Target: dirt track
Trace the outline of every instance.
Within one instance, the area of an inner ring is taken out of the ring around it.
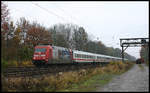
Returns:
[[[123,74],[114,78],[110,83],[106,85],[102,88],[98,88],[97,91],[113,91],[111,92],[116,91],[132,91],[130,92],[135,91],[145,91],[143,92],[149,91],[149,67],[145,66],[145,64],[142,64],[140,67],[139,64],[135,64],[130,70]]]

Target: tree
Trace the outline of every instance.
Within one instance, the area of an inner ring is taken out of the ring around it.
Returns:
[[[88,42],[88,34],[86,33],[84,28],[83,27],[79,27],[78,31],[76,28],[74,31],[73,38],[75,46],[76,49],[79,50],[86,51],[87,50],[86,46]]]
[[[96,43],[97,47],[96,46],[97,53],[102,54],[108,55],[107,54],[107,49],[105,45],[100,41],[99,41]]]
[[[9,13],[9,8],[8,10],[7,5],[2,2],[1,5],[1,35],[2,35],[1,39],[3,40],[6,39],[4,40],[8,39],[9,27],[9,18],[10,20]]]
[[[1,25],[2,25],[9,22],[10,17],[9,16],[9,9],[7,8],[8,6],[2,2],[1,3]]]
[[[8,46],[8,37],[10,34],[11,29],[10,31],[9,18],[10,18],[9,15],[9,8],[8,10],[7,5],[2,2],[1,3],[1,34],[2,48],[2,53],[1,51],[2,55],[2,58],[6,59],[4,58],[8,57],[5,55],[8,53],[6,53]]]
[[[20,37],[21,29],[20,27],[17,27],[15,33],[14,31],[14,35],[15,35],[13,39],[14,45],[16,47],[18,47],[21,40],[21,35]]]
[[[21,41],[22,44],[26,45],[25,39],[26,39],[27,32],[30,26],[30,24],[28,20],[27,20],[23,17],[19,19],[21,20],[19,21],[17,21],[17,26],[20,27],[21,31],[20,33]]]
[[[143,60],[147,62],[149,61],[149,47],[147,46],[142,46],[140,52],[140,53],[141,58],[145,59]]]
[[[36,23],[34,24],[32,24],[27,33],[26,41],[29,46],[32,47],[33,47],[39,44],[50,44],[52,41],[51,37],[51,33],[49,32],[43,27]]]
[[[65,47],[68,48],[74,48],[74,45],[72,37],[74,29],[78,28],[77,27],[77,25],[71,24],[55,24],[53,27],[49,28],[48,32],[49,30],[52,34],[52,40],[54,45],[59,46]]]

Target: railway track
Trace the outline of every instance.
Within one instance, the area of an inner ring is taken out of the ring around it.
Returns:
[[[60,72],[76,71],[80,70],[81,69],[85,69],[94,68],[98,66],[103,66],[105,65],[95,64],[64,64],[66,65],[62,64],[58,64],[60,65],[54,65],[39,67],[33,67],[35,66],[31,67],[10,67],[3,71],[5,72],[3,73],[5,77],[19,77],[34,76],[46,74],[56,74]]]

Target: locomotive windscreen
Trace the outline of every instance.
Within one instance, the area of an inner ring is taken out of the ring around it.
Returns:
[[[35,52],[45,52],[46,50],[46,48],[37,48],[36,47]]]

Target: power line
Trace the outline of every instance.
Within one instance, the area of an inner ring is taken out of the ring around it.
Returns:
[[[51,11],[47,10],[49,9],[44,8],[37,4],[31,2],[31,3],[40,8],[48,12],[49,13],[54,15],[64,20],[65,21],[69,21],[60,16]]]
[[[58,8],[65,13],[67,12],[63,8],[60,8],[61,7],[55,4],[55,6],[57,6]],[[77,22],[79,21],[76,21],[77,19],[74,17],[69,13],[69,15],[71,19],[74,18],[73,20]],[[67,13],[68,14],[68,13]],[[75,20],[74,19],[75,19]]]
[[[54,15],[58,17],[59,18],[63,19],[65,21],[69,21],[67,20],[53,12],[45,8],[44,8],[37,4],[31,2],[31,3],[40,8],[48,12],[49,13]],[[86,25],[84,23],[80,22],[79,21],[79,24],[83,26],[84,25]],[[62,8],[61,10],[64,12],[64,10]],[[78,23],[77,21],[76,22]]]
[[[80,21],[79,23],[78,20],[78,19],[70,13],[67,12],[68,15],[69,15],[71,19],[75,21],[79,24],[82,25],[86,25],[84,23]],[[65,13],[66,13],[66,12],[63,8],[59,8],[61,7],[59,6],[55,4],[55,6],[57,6],[57,8],[58,8]]]

